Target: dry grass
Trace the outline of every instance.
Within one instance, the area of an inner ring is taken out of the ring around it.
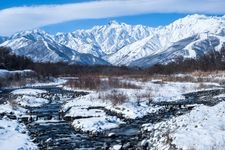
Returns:
[[[80,77],[76,79],[72,79],[67,82],[66,85],[67,86],[69,86],[71,88],[88,89],[91,90],[96,90],[100,89],[101,83],[101,81],[99,77],[97,76],[86,76],[84,77]]]
[[[9,104],[11,105],[13,109],[15,109],[19,106],[18,105],[16,101],[16,97],[12,95],[9,95],[8,100]]]
[[[7,79],[0,78],[0,87],[24,87],[25,85],[35,83],[36,80],[37,82],[37,79],[35,78],[22,78],[18,79],[10,78],[5,78]]]
[[[108,77],[102,78],[98,76],[86,76],[84,77],[80,77],[76,79],[72,79],[67,82],[66,86],[68,86],[72,88],[86,89],[93,90],[105,90],[113,88],[117,88],[134,89],[138,89],[142,88],[138,86],[127,81],[122,81],[117,77]]]
[[[207,72],[199,71],[195,71],[191,73],[181,74],[180,75],[176,74],[166,75],[162,75],[158,74],[150,76],[144,76],[141,78],[139,80],[144,82],[154,80],[160,80],[170,82],[192,82],[196,83],[203,82],[210,82],[225,83],[225,72],[223,71],[215,71]]]
[[[215,87],[213,86],[215,85],[210,85],[202,83],[200,83],[197,88],[197,90],[207,89]]]
[[[108,84],[110,88],[118,88],[133,89],[139,89],[142,87],[135,85],[137,84],[132,84],[131,82],[127,81],[120,81],[120,79],[119,78],[115,78],[114,76],[114,78],[110,77],[109,79],[108,77]]]
[[[153,96],[153,94],[150,88],[147,92],[146,90],[146,93],[142,93],[140,94],[138,93],[136,94],[138,106],[140,104],[141,100],[147,100],[149,104],[152,102],[154,94]]]

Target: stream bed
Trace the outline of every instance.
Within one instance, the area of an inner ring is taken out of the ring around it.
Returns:
[[[34,143],[36,143],[40,149],[61,149],[65,150],[78,149],[108,149],[116,145],[121,145],[122,149],[145,149],[147,145],[141,143],[142,140],[149,136],[149,133],[145,133],[141,132],[142,125],[146,123],[152,123],[152,124],[168,119],[172,117],[177,116],[184,114],[188,112],[195,107],[193,104],[201,104],[208,105],[212,106],[220,102],[219,99],[213,99],[212,97],[220,94],[225,93],[224,89],[211,90],[185,94],[185,100],[180,102],[156,102],[152,104],[162,106],[165,108],[160,111],[156,113],[149,114],[140,119],[128,120],[118,128],[111,129],[104,132],[96,135],[85,133],[81,131],[76,131],[71,125],[71,121],[64,118],[64,114],[60,111],[62,106],[65,102],[70,100],[76,97],[89,94],[85,92],[77,92],[64,90],[60,88],[56,87],[38,87],[49,92],[40,96],[49,100],[50,102],[41,107],[25,107],[28,111],[26,116],[31,116],[26,118],[13,118],[18,119],[25,124],[28,130],[30,136]],[[11,90],[5,90],[0,93],[0,97],[1,99],[0,104],[7,100],[9,94]],[[0,114],[3,115],[9,115],[7,114]]]

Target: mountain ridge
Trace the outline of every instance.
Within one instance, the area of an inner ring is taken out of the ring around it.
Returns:
[[[93,65],[98,64],[108,65],[110,64],[120,66],[122,65],[134,67],[148,67],[157,63],[166,63],[175,59],[175,57],[194,58],[214,50],[217,51],[221,48],[221,46],[225,41],[225,16],[220,17],[216,16],[208,16],[195,14],[181,18],[166,26],[161,26],[154,28],[141,25],[129,25],[125,23],[120,23],[113,21],[105,25],[99,26],[94,26],[93,28],[85,30],[84,29],[66,33],[58,33],[54,35],[48,34],[47,32],[40,30],[32,30],[20,32],[2,40],[0,46],[10,46],[15,54],[20,55],[28,56],[38,61],[42,62],[51,60],[52,61],[65,61],[71,63],[81,63]],[[46,59],[38,59],[44,57],[42,56],[37,57],[37,49],[39,53],[45,50]],[[28,55],[27,51],[31,51]]]

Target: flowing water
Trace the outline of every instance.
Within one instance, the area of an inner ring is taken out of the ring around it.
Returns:
[[[66,102],[76,97],[81,96],[88,93],[82,92],[76,92],[64,90],[60,88],[56,87],[40,87],[40,89],[48,90],[48,93],[41,96],[41,97],[49,99],[49,103],[41,107],[28,107],[27,118],[15,118],[26,124],[30,136],[40,149],[61,149],[66,150],[86,148],[89,149],[107,149],[112,146],[116,144],[123,145],[123,149],[135,149],[140,148],[139,142],[145,138],[148,133],[144,134],[140,132],[143,124],[148,123],[156,123],[160,121],[168,119],[171,117],[181,115],[190,111],[194,106],[189,104],[203,104],[211,106],[217,104],[221,100],[211,98],[214,96],[225,92],[223,89],[207,91],[197,92],[193,93],[185,94],[186,99],[182,101],[178,102],[164,102],[152,103],[155,105],[164,106],[164,108],[156,114],[150,114],[140,119],[126,120],[126,124],[122,125],[118,128],[108,130],[103,133],[95,135],[84,133],[80,131],[76,131],[71,125],[71,120],[64,118],[63,114],[60,110],[61,106]],[[11,90],[4,90],[0,95],[0,104],[9,99]],[[0,114],[5,115],[11,116],[8,114]],[[110,137],[110,133],[113,133]]]

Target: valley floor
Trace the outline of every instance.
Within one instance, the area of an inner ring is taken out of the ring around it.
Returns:
[[[81,148],[98,149],[194,149],[202,150],[209,149],[224,149],[225,145],[225,123],[225,90],[223,84],[224,77],[223,73],[213,76],[201,77],[201,81],[194,75],[190,75],[188,79],[186,75],[174,75],[172,78],[167,76],[159,76],[146,79],[142,78],[126,77],[109,77],[91,78],[87,85],[80,81],[84,78],[62,78],[52,83],[46,83],[30,84],[22,88],[15,88],[1,89],[0,96],[0,143],[1,149],[71,149]]]

